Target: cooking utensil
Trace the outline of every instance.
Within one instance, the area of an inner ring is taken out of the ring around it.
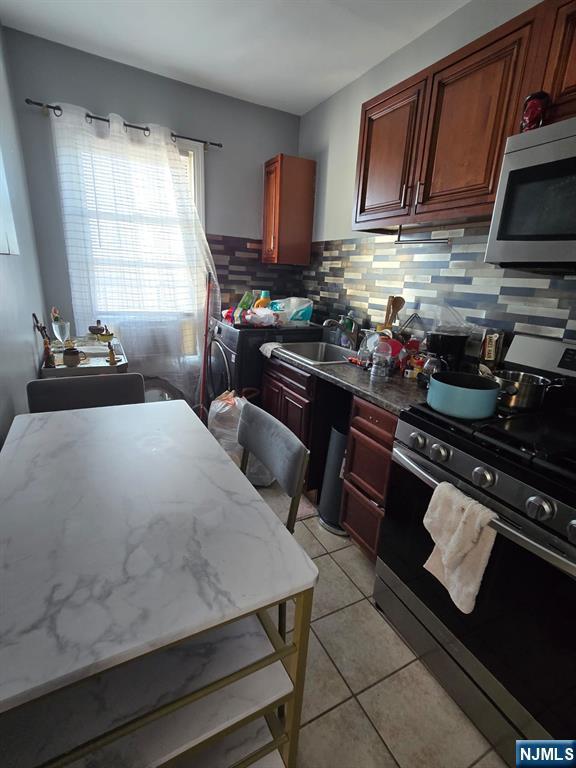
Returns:
[[[384,322],[384,327],[387,328],[391,327],[390,318],[393,310],[393,306],[394,296],[389,296],[388,298],[385,317]]]
[[[499,370],[493,373],[493,378],[501,387],[500,403],[506,408],[512,410],[535,410],[541,407],[548,388],[552,385],[552,381],[544,377],[520,371]]]
[[[427,398],[427,402],[430,407],[437,411],[456,418],[473,420],[488,418],[493,415],[496,409],[501,386],[496,380],[475,374],[462,373],[451,371],[442,371],[431,374]]]
[[[398,313],[401,311],[405,304],[405,301],[402,296],[394,296],[392,301],[391,314],[389,320],[390,327],[392,327],[397,318]]]

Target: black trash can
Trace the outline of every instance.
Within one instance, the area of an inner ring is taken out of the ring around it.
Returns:
[[[340,526],[340,512],[342,489],[342,480],[340,476],[342,464],[344,458],[347,442],[347,434],[333,427],[331,431],[323,481],[320,502],[318,507],[319,521],[322,526],[331,532],[338,535],[347,536],[346,531]]]

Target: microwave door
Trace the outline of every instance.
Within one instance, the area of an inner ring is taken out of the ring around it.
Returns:
[[[553,264],[576,267],[576,137],[572,137],[540,144],[505,154],[487,246],[486,261],[491,263],[547,267]]]

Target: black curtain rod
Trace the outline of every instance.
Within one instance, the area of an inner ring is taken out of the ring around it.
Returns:
[[[39,107],[45,110],[49,110],[53,111],[56,117],[60,117],[63,113],[61,105],[53,105],[26,98],[24,102],[28,105]],[[193,141],[204,144],[206,146],[213,146],[219,148],[223,147],[223,143],[202,140],[171,132],[171,136],[174,141],[178,139]],[[142,131],[146,136],[150,134],[150,128],[147,126],[140,126],[135,124],[124,122],[124,127]],[[110,123],[109,118],[86,113],[85,117],[88,122],[94,120],[102,122]]]

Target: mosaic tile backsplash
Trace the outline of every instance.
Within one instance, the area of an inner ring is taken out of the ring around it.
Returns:
[[[273,296],[307,296],[314,301],[315,318],[319,320],[353,310],[358,318],[376,322],[383,321],[389,294],[401,295],[407,300],[403,315],[417,310],[424,320],[433,318],[437,307],[445,303],[455,308],[470,322],[509,331],[576,340],[576,275],[562,276],[500,268],[483,262],[489,226],[474,226],[450,231],[450,241],[442,242],[447,233],[443,230],[402,233],[403,244],[395,244],[396,235],[378,235],[346,240],[313,243],[310,267],[269,266],[261,264],[261,242],[234,238],[209,236],[209,241],[216,263],[223,296],[223,305],[234,304],[246,287],[269,289]],[[426,241],[414,244],[407,238]]]

